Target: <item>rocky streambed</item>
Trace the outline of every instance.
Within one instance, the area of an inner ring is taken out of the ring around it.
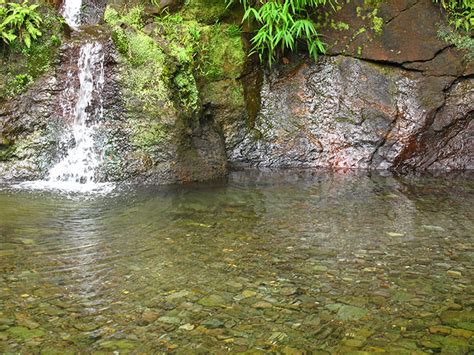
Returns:
[[[474,350],[474,300],[473,176],[400,178],[380,175],[245,172],[231,174],[229,180],[216,183],[164,188],[124,187],[107,196],[67,195],[17,190],[2,185],[0,195],[0,351],[7,353],[119,352],[124,353],[174,352],[178,353],[271,352],[287,354],[387,352],[401,354],[468,354]]]

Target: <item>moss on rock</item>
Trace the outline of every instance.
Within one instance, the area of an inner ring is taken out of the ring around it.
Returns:
[[[184,7],[183,12],[183,16],[187,19],[192,20],[196,20],[205,24],[213,24],[225,17],[228,13],[227,5],[225,1],[221,0],[187,0]]]
[[[201,59],[201,74],[209,81],[215,81],[229,78],[236,79],[241,75],[245,61],[245,53],[240,36],[235,30],[233,25],[218,24],[203,28],[200,61]]]
[[[209,25],[185,17],[189,9],[185,8],[183,13],[158,17],[148,24],[142,24],[143,7],[128,8],[126,14],[109,7],[106,11],[104,17],[107,23],[112,26],[114,43],[121,54],[123,67],[121,76],[128,109],[137,110],[146,115],[161,117],[163,109],[169,112],[175,110],[191,116],[199,111],[202,90],[212,90],[207,97],[214,96],[210,83],[229,79],[236,80],[241,74],[245,60],[245,54],[238,29],[234,25],[224,24]],[[242,92],[236,83],[230,93],[233,102],[240,102],[243,96],[238,97]],[[160,112],[152,112],[158,108]],[[135,107],[128,101],[133,101]]]
[[[180,180],[202,179],[203,172],[217,171],[212,174],[223,174],[225,170],[225,151],[211,148],[222,145],[217,126],[208,116],[220,117],[239,114],[245,109],[242,86],[239,80],[244,65],[245,55],[238,27],[227,24],[209,24],[208,20],[194,15],[193,3],[187,3],[179,13],[150,16],[142,6],[126,9],[107,7],[104,18],[112,29],[112,38],[119,53],[118,80],[126,116],[123,121],[124,133],[131,147],[121,155],[119,147],[112,149],[112,155],[120,158],[113,163],[117,166],[127,164],[125,169],[139,175],[148,174],[152,171],[165,178],[178,176]],[[213,111],[207,111],[211,106]]]
[[[50,68],[55,57],[62,38],[63,28],[63,21],[54,8],[46,4],[44,4],[39,8],[43,19],[41,30],[44,34],[37,40],[32,42],[30,48],[16,42],[11,47],[0,47],[0,101],[12,98],[26,90],[33,82]]]

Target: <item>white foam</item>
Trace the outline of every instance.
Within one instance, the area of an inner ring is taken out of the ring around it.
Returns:
[[[55,181],[40,180],[36,181],[29,181],[23,182],[16,184],[10,186],[18,189],[41,190],[54,191],[58,192],[67,193],[94,194],[107,194],[111,192],[115,189],[115,184],[111,183],[94,183],[84,184],[71,181]]]
[[[62,11],[61,12],[67,24],[72,28],[77,30],[81,24],[81,14],[82,0],[64,0],[62,7]]]
[[[101,162],[101,154],[97,150],[95,139],[96,130],[102,118],[103,113],[102,98],[102,93],[104,85],[104,55],[102,45],[97,42],[86,43],[81,47],[78,62],[79,90],[75,89],[74,71],[68,73],[68,85],[61,95],[61,104],[64,121],[72,121],[71,132],[67,132],[67,137],[72,133],[74,144],[60,161],[49,170],[46,180],[25,182],[15,185],[18,188],[53,190],[67,192],[90,193],[107,193],[114,189],[113,183],[96,183],[96,171]],[[96,98],[94,107],[91,106]]]

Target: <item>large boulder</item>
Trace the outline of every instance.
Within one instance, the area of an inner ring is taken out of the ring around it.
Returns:
[[[226,140],[229,158],[232,166],[353,168],[376,169],[472,169],[472,144],[467,137],[472,136],[472,121],[474,80],[468,77],[440,76],[426,75],[422,72],[409,71],[397,66],[385,66],[345,56],[325,57],[316,64],[308,60],[292,58],[295,65],[281,66],[266,75],[262,90],[262,108],[252,127],[240,121],[226,127]]]
[[[292,56],[266,73],[261,92],[261,110],[256,116],[250,112],[246,120],[228,122],[224,126],[228,156],[233,167],[313,167],[412,170],[441,169],[473,169],[473,163],[473,70],[472,53],[460,50],[440,37],[439,33],[444,32],[444,36],[453,38],[457,35],[441,29],[446,20],[439,7],[430,0],[400,0],[378,1],[356,0],[339,4],[336,11],[322,21],[322,34],[328,49],[327,56],[315,63],[303,56]]]

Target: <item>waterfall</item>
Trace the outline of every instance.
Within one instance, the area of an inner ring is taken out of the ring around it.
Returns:
[[[96,171],[101,161],[101,155],[97,150],[95,139],[97,128],[103,116],[103,101],[102,97],[105,80],[104,65],[104,50],[102,44],[97,41],[86,39],[81,45],[77,62],[77,71],[74,65],[69,70],[65,87],[60,96],[60,106],[62,110],[62,117],[65,122],[72,122],[71,126],[64,137],[68,142],[73,141],[63,158],[50,169],[45,180],[28,182],[18,184],[19,187],[27,187],[37,189],[55,189],[67,191],[90,192],[107,192],[114,188],[112,184],[96,183]],[[62,13],[67,23],[74,29],[79,31],[82,0],[65,0],[62,9]],[[79,87],[76,86],[79,80]]]
[[[81,20],[80,16],[81,14],[82,0],[64,0],[62,7],[61,12],[66,22],[71,28],[76,29],[81,25]]]
[[[102,97],[105,80],[104,65],[104,50],[101,43],[90,40],[81,45],[77,62],[77,72],[73,67],[67,74],[66,86],[60,96],[60,104],[62,111],[62,117],[65,122],[72,122],[71,126],[64,137],[68,141],[73,141],[61,160],[50,169],[45,180],[20,183],[16,186],[23,188],[44,189],[52,189],[75,192],[108,192],[114,189],[113,184],[96,182],[96,171],[101,161],[101,154],[97,150],[95,139],[98,126],[103,116],[103,108]],[[78,76],[79,86],[77,89],[76,74]]]
[[[48,180],[52,182],[65,182],[86,184],[93,183],[95,171],[100,161],[99,155],[94,148],[94,135],[97,123],[102,118],[103,110],[101,99],[104,82],[104,56],[102,45],[96,42],[82,44],[78,64],[78,74],[80,86],[77,95],[70,95],[75,93],[74,80],[69,80],[61,98],[61,104],[65,118],[70,113],[73,117],[73,124],[71,128],[75,145],[67,151],[66,156],[49,171]],[[71,96],[77,96],[76,104],[71,106]],[[98,104],[91,106],[94,96],[98,97]],[[68,76],[74,75],[70,72]]]

